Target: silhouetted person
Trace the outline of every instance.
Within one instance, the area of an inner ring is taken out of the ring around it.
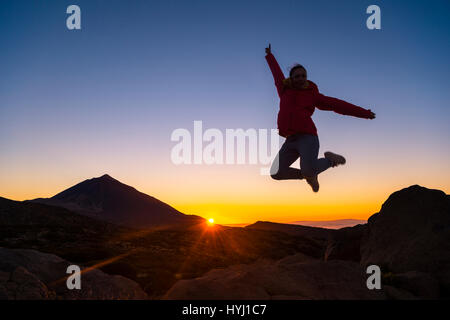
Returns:
[[[307,79],[307,71],[303,66],[298,64],[290,69],[289,78],[285,78],[275,58],[271,52],[270,43],[266,50],[266,59],[273,75],[280,100],[280,108],[277,120],[279,134],[286,139],[275,159],[270,170],[272,178],[279,180],[292,179],[305,179],[316,193],[319,189],[319,185],[317,175],[327,169],[338,165],[345,164],[346,159],[342,156],[329,151],[324,153],[324,158],[318,159],[319,141],[316,128],[311,118],[316,106],[319,110],[331,110],[340,114],[370,119],[374,119],[376,114],[371,111],[338,99],[320,94],[316,84]],[[300,157],[300,170],[289,166]]]

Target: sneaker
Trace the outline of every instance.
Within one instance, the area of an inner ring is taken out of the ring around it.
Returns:
[[[307,177],[306,180],[307,182],[311,187],[314,192],[318,192],[319,190],[319,185],[317,177],[317,175],[316,175],[312,177]]]
[[[345,164],[346,162],[345,158],[342,156],[329,151],[328,151],[324,153],[325,158],[329,159],[331,161],[332,165],[332,167],[334,167],[338,165]]]

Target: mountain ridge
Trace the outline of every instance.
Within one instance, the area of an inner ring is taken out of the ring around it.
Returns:
[[[177,224],[192,223],[201,223],[204,219],[195,215],[187,215],[182,213],[166,203],[140,191],[113,178],[107,174],[85,180],[72,186],[58,193],[50,198],[39,198],[26,201],[31,202],[63,207],[69,210],[98,219],[134,228],[144,228]]]

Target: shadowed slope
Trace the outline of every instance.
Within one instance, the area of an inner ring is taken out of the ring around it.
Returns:
[[[167,204],[153,197],[138,191],[134,188],[122,183],[106,174],[100,177],[86,180],[50,198],[40,198],[30,201],[63,207],[75,212],[102,220],[108,221],[126,226],[138,228],[143,228],[176,224],[194,223],[201,223],[203,218],[192,215],[185,215]]]

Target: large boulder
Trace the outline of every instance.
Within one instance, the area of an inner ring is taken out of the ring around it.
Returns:
[[[249,265],[236,265],[223,269],[215,269],[196,279],[180,280],[166,293],[164,299],[279,299],[382,299],[386,297],[382,290],[369,290],[366,286],[367,275],[363,271],[359,264],[349,261],[334,261],[326,262],[322,260],[314,259],[299,253],[282,259],[278,261],[261,260]]]
[[[6,300],[9,299],[25,300],[48,299],[54,298],[55,296],[54,292],[50,291],[44,283],[37,277],[26,269],[18,265],[11,273],[3,272],[0,281],[0,299]]]
[[[23,249],[9,249],[0,247],[0,299],[5,299],[12,300],[17,299],[21,300],[36,299],[148,299],[147,295],[136,282],[121,276],[113,275],[109,275],[97,269],[85,269],[80,266],[82,271],[81,280],[81,289],[77,289],[69,290],[66,285],[67,268],[71,263],[55,255],[43,253],[35,250]]]
[[[424,279],[437,279],[441,290],[440,296],[450,296],[450,197],[441,191],[429,189],[415,185],[393,193],[384,203],[379,213],[372,216],[368,221],[367,230],[362,240],[361,247],[361,263],[363,267],[373,264],[380,266],[384,273],[399,274],[403,273],[407,275],[404,281],[398,282],[403,284],[420,280],[421,286],[419,294],[430,296],[435,295],[435,283],[430,280],[430,289],[423,288]],[[408,274],[411,270],[419,273]]]
[[[404,292],[405,290],[410,294],[412,294],[415,298],[424,299],[436,299],[440,297],[439,283],[434,277],[429,274],[421,272],[415,271],[409,271],[409,272],[397,274],[389,274],[389,276],[385,277],[385,283],[390,286],[393,286],[398,289],[401,288]]]

